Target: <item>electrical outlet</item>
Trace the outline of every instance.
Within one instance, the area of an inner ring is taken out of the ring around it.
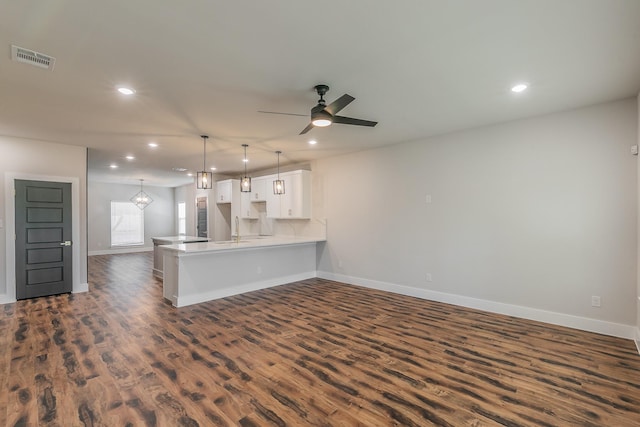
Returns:
[[[591,303],[592,307],[600,307],[601,305],[601,300],[600,296],[592,296],[591,299]]]
[[[261,266],[258,266],[257,269],[257,273],[260,274],[262,273],[262,269]]]
[[[426,281],[428,282],[432,282],[432,277],[431,273],[427,273],[426,276]]]
[[[339,268],[343,268],[343,264],[342,260],[338,260],[338,266]]]
[[[426,203],[429,204],[432,202],[432,196],[429,194],[427,194],[425,198]]]

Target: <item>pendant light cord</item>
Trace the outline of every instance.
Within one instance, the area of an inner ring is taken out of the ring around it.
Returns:
[[[248,176],[247,175],[247,160],[246,151],[248,146],[247,144],[243,144],[244,152],[244,177]]]
[[[208,136],[206,135],[201,135],[201,136],[203,139],[203,167],[202,171],[205,172],[206,172],[206,141],[208,138]]]
[[[277,167],[278,181],[280,180],[279,169],[279,159],[281,152],[282,151],[276,151],[277,155]]]

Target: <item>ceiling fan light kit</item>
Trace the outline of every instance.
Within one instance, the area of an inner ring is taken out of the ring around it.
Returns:
[[[312,112],[312,118],[311,123],[316,127],[324,127],[328,126],[332,124],[333,118],[328,112],[324,111],[324,107],[318,111]],[[315,110],[318,107],[314,107]]]
[[[320,84],[313,87],[320,97],[317,105],[311,109],[311,122],[300,133],[300,135],[305,134],[315,127],[327,127],[334,123],[372,127],[376,126],[377,122],[335,115],[340,111],[356,99],[346,93],[327,106],[324,96],[329,90],[329,85]],[[300,114],[276,112],[270,111],[258,111],[262,113],[302,116]]]

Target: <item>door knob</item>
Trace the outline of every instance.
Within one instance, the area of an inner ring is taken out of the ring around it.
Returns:
[[[61,246],[71,246],[72,244],[72,242],[70,241],[63,241],[65,242],[61,242],[60,245]]]

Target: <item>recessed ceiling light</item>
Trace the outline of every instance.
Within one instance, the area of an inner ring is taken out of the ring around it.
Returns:
[[[216,167],[211,167],[210,170],[215,171],[216,169]]]
[[[187,176],[192,177],[193,175],[193,173],[188,173]]]
[[[135,158],[135,157],[131,155],[127,155],[126,158],[128,160],[134,160]]]
[[[117,88],[118,92],[124,95],[132,95],[136,93],[137,92],[133,89],[128,87],[121,86]]]
[[[158,144],[154,142],[150,142],[149,144],[148,142],[148,146],[152,148],[154,148],[158,147]]]
[[[310,140],[307,142],[311,145],[313,145],[317,144],[317,141],[316,140]]]
[[[244,157],[243,162],[247,163],[249,161],[247,160],[249,159],[245,158]]]
[[[115,169],[118,168],[118,165],[114,164],[111,164],[110,167],[111,169]]]
[[[525,83],[521,83],[512,87],[511,90],[512,92],[519,93],[525,91],[528,87],[529,86]]]

